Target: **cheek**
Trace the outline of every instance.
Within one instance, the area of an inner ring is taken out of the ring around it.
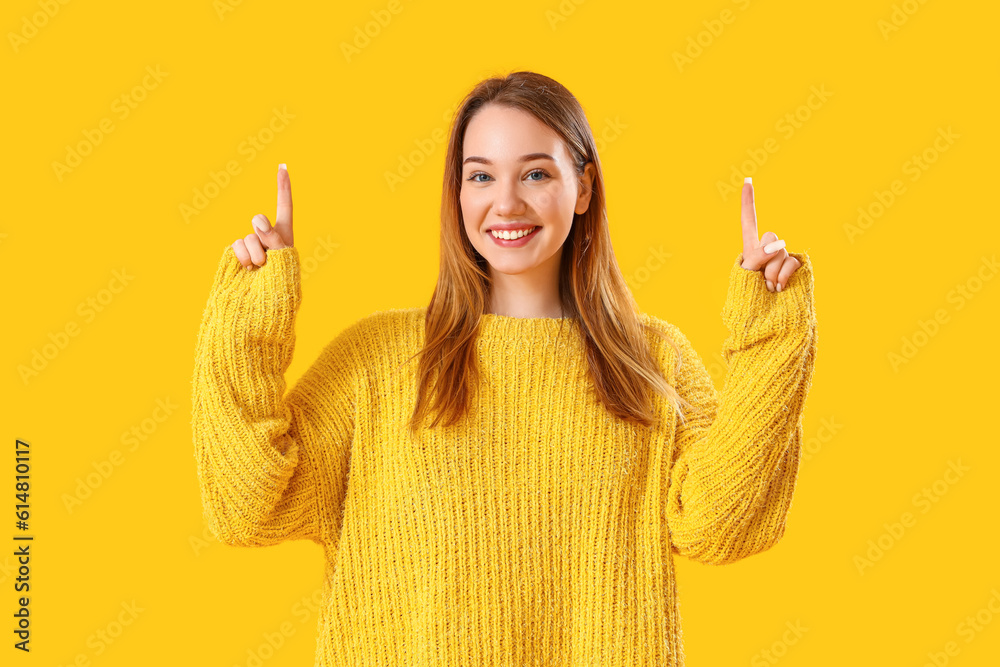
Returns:
[[[540,214],[550,221],[563,218],[564,210],[567,206],[572,207],[572,202],[564,201],[565,197],[566,189],[560,186],[537,193],[533,200],[533,205]]]
[[[471,237],[477,236],[479,227],[482,222],[481,215],[476,204],[474,196],[471,196],[464,190],[460,192],[460,204],[463,222],[467,235]]]
[[[468,195],[466,190],[460,192],[459,204],[464,217],[468,220],[473,208],[471,199]]]
[[[464,189],[460,191],[460,204],[464,212],[465,211],[474,212],[482,208],[482,198],[481,194],[472,189]]]

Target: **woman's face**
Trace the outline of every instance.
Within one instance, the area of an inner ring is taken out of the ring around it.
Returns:
[[[469,122],[464,137],[460,200],[465,229],[472,244],[494,270],[507,274],[518,274],[552,262],[558,267],[561,248],[571,229],[574,213],[584,213],[589,205],[594,167],[590,162],[585,168],[586,188],[576,173],[568,149],[558,134],[525,110],[487,103]],[[511,239],[496,238],[492,230],[506,230]],[[517,239],[517,230],[530,233]]]

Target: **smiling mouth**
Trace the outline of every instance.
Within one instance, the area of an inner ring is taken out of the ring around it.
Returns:
[[[532,235],[540,226],[534,226],[532,227],[516,230],[487,230],[495,239],[506,240],[517,240],[517,239]]]

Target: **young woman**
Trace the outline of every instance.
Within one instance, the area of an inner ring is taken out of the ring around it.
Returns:
[[[771,231],[759,238],[750,181],[742,187],[741,252],[731,266],[722,317],[729,331],[721,352],[729,367],[721,395],[686,337],[667,320],[638,311],[613,254],[606,215],[601,165],[587,119],[577,100],[558,82],[536,73],[519,72],[481,82],[464,100],[453,123],[445,164],[439,280],[427,307],[378,311],[349,326],[333,338],[286,396],[284,375],[293,354],[295,316],[301,300],[299,255],[293,243],[290,179],[283,164],[278,170],[277,218],[253,217],[254,232],[224,249],[199,332],[193,386],[193,436],[206,520],[220,542],[259,547],[294,539],[310,539],[325,549],[324,601],[318,624],[317,665],[684,665],[673,558],[676,553],[706,564],[725,564],[765,551],[782,538],[798,471],[804,402],[811,383],[817,339],[809,256],[789,252]]]

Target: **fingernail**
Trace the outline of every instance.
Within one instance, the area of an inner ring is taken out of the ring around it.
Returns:
[[[268,233],[270,230],[269,226],[261,216],[255,216],[252,221],[254,228],[261,233]]]
[[[769,291],[774,289],[773,284],[770,280],[766,280],[766,285]]]
[[[772,254],[777,250],[785,247],[785,242],[782,238],[778,240],[764,246],[763,250],[767,254]]]
[[[782,291],[783,287],[783,285],[779,282],[777,285],[777,291],[780,292]]]
[[[286,170],[287,172],[287,168],[285,163],[280,163],[279,166],[279,170]]]
[[[752,186],[752,177],[746,177],[744,182],[746,183],[744,184],[751,184]]]

